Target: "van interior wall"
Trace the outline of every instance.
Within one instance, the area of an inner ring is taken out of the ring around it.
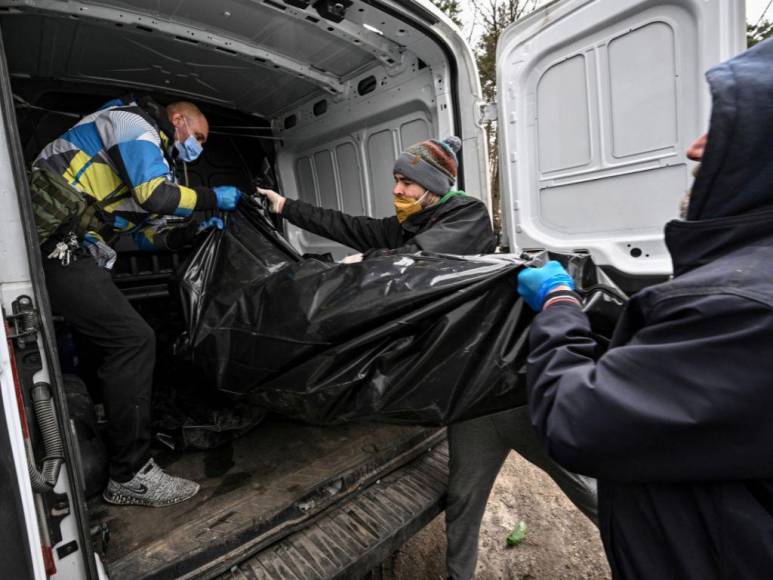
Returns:
[[[394,215],[391,192],[394,184],[392,166],[399,152],[414,143],[436,136],[450,122],[439,114],[432,69],[415,56],[408,67],[393,79],[377,69],[372,76],[372,84],[360,83],[366,92],[359,91],[344,102],[326,102],[322,108],[316,98],[293,109],[289,128],[286,115],[281,119],[278,134],[281,140],[277,152],[277,168],[283,194],[319,206],[339,210],[352,215],[367,215],[378,218]],[[331,241],[288,225],[288,236],[291,242],[303,252],[318,254],[329,252],[337,259],[354,251]]]

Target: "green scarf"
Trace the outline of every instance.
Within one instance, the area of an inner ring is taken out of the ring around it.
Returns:
[[[458,196],[462,196],[466,195],[464,191],[453,191],[453,190],[448,192],[444,195],[442,197],[438,203],[438,205],[445,203],[445,202],[453,197]]]

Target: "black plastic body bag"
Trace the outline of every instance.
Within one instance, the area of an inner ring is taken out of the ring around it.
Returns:
[[[443,425],[526,404],[525,365],[529,324],[535,315],[516,294],[516,275],[526,262],[513,256],[494,255],[473,259],[433,255],[377,255],[357,264],[338,264],[302,258],[278,232],[263,208],[249,201],[228,217],[225,230],[211,232],[185,265],[180,286],[189,326],[179,345],[215,388],[249,400],[270,410],[312,423],[325,424],[356,420],[372,420],[408,424]],[[531,259],[559,259],[574,277],[580,290],[591,289],[591,323],[608,336],[625,300],[587,255],[544,254]]]

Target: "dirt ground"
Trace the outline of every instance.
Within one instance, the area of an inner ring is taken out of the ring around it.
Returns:
[[[608,580],[611,576],[596,527],[571,504],[549,477],[512,452],[498,477],[488,505],[481,529],[480,552],[476,575],[478,580]],[[444,562],[445,554],[444,521],[442,515],[428,525],[397,553],[391,563],[391,576],[397,580],[446,579]],[[527,524],[526,540],[520,545],[510,548],[506,546],[506,538],[521,519]]]

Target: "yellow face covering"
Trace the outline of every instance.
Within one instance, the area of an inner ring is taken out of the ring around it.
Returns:
[[[423,209],[421,202],[427,194],[429,190],[425,190],[424,194],[420,198],[416,200],[403,196],[393,196],[393,201],[397,217],[399,222],[402,223],[410,216],[419,212]]]

